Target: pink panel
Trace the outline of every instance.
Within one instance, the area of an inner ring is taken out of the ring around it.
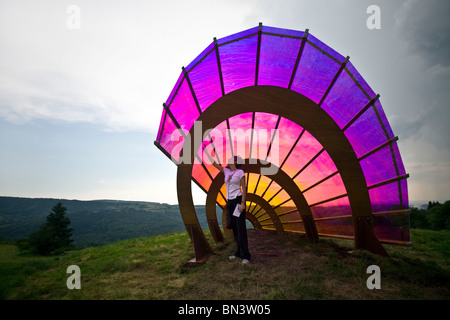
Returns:
[[[311,204],[317,203],[340,195],[346,194],[346,190],[341,177],[340,174],[338,174],[330,178],[311,189],[303,193],[304,196],[308,203]]]
[[[297,124],[285,118],[281,118],[278,129],[279,144],[273,143],[270,154],[272,159],[274,159],[273,163],[279,167],[286,157],[294,145],[299,136],[303,129]]]
[[[250,147],[250,143],[252,136],[252,119],[253,113],[243,113],[235,116],[229,119],[230,130],[233,148],[234,154],[235,156],[239,156],[243,159],[249,158]]]
[[[308,132],[304,132],[304,133],[299,141],[288,159],[285,163],[282,168],[291,178],[296,174],[322,149],[322,145]]]
[[[320,155],[299,174],[294,180],[301,190],[305,190],[306,188],[327,177],[333,173],[337,171],[337,169],[334,164],[334,163],[326,151],[323,151]]]

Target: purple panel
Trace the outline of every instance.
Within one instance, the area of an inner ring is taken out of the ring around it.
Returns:
[[[408,192],[407,181],[408,180],[404,179],[400,181],[402,196],[402,204],[403,208],[409,208],[409,203]]]
[[[342,129],[361,109],[369,103],[369,100],[356,84],[351,77],[346,71],[343,70],[321,106],[334,120]]]
[[[222,76],[224,84],[225,94],[243,87],[252,86],[255,84],[256,54],[257,50],[257,35],[237,41],[219,47],[219,52],[221,63]]]
[[[400,203],[399,194],[399,185],[397,181],[392,183],[375,188],[370,189],[369,193],[372,205],[373,212],[379,212],[395,210],[400,209],[404,209]]]
[[[215,57],[215,47],[214,42],[211,43],[205,48],[189,65],[185,67],[186,71],[189,73],[191,72],[193,68],[195,68],[197,63],[198,63],[207,56],[213,52]]]
[[[318,50],[311,45],[306,43],[304,48],[302,54],[296,74],[291,89],[300,93],[307,97],[316,103],[319,103],[324,94],[338,70],[340,65]]]
[[[199,113],[188,84],[187,81],[183,81],[181,84],[179,89],[170,106],[170,110],[174,116],[181,128],[182,128],[188,131],[190,130],[195,120],[199,117]]]
[[[230,35],[223,38],[218,39],[217,42],[219,46],[222,44],[232,41],[234,41],[241,38],[246,37],[250,35],[254,35],[258,33],[259,27],[256,27],[252,28]]]
[[[386,136],[381,127],[378,121],[378,119],[373,109],[374,108],[369,108],[365,113],[358,118],[345,132],[345,134],[352,146],[356,153],[357,157],[360,157],[371,151],[386,142],[387,140]]]
[[[398,146],[398,145],[395,141],[392,145],[394,152],[395,157],[399,171],[399,175],[405,175],[406,173],[406,171],[403,162],[401,158],[400,153]]]
[[[381,104],[379,100],[377,100],[374,105],[377,111],[378,115],[382,122],[384,127],[383,130],[385,130],[385,134],[389,137],[387,138],[390,139],[394,138],[394,135],[391,128],[389,123],[383,110]]]
[[[391,151],[389,146],[387,146],[366,158],[360,161],[361,166],[368,186],[388,180],[397,177],[397,173],[394,165]]]
[[[308,34],[307,40],[313,44],[318,47],[322,50],[326,52],[330,55],[336,60],[337,60],[337,63],[342,63],[345,59],[345,57],[340,54],[319,40],[312,35],[310,34]]]
[[[410,242],[410,235],[409,230],[410,226],[409,221],[409,215],[404,214],[402,215],[397,215],[375,216],[374,219],[374,232],[378,239],[383,240],[388,240],[401,241]]]
[[[272,85],[287,88],[294,68],[298,52],[302,40],[297,39],[276,37],[277,36],[262,35],[261,41],[260,60],[259,66],[258,85]]]
[[[363,91],[367,94],[367,98],[370,100],[374,98],[376,95],[369,85],[367,83],[362,77],[349,60],[346,64],[346,68],[352,75],[361,87]]]
[[[266,26],[262,26],[262,33],[269,33],[283,35],[293,37],[299,37],[299,38],[303,37],[304,32],[302,31],[293,30],[287,29],[283,29],[274,27]]]
[[[214,158],[217,162],[217,157],[218,157],[222,165],[225,166],[227,162],[227,160],[231,158],[232,154],[229,141],[226,121],[224,121],[221,123],[212,130],[210,134],[213,140],[214,146],[215,147]]]
[[[189,71],[189,78],[200,106],[202,112],[211,104],[222,96],[220,81],[215,51],[211,51],[212,44],[204,51],[208,51],[211,53],[205,57],[193,70]]]

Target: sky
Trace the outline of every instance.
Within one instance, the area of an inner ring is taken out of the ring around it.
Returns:
[[[450,24],[450,0],[370,0],[196,0],[133,1],[111,0],[0,0],[0,196],[91,200],[100,199],[135,200],[177,204],[176,181],[176,166],[154,144],[164,103],[174,86],[183,66],[187,65],[211,43],[214,37],[219,38],[257,26],[260,21],[267,26],[299,30],[309,29],[310,33],[344,56],[349,56],[352,63],[375,92],[380,94],[380,100],[395,135],[399,137],[398,144],[407,173],[410,203],[450,200]],[[379,29],[368,28],[375,12],[366,10],[372,5],[379,7]],[[193,183],[194,203],[204,204],[205,194]]]

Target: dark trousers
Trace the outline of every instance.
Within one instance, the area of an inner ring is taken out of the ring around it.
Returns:
[[[236,199],[228,200],[227,207],[227,217],[228,221],[227,224],[229,228],[231,227],[237,247],[235,255],[237,257],[250,260],[250,254],[248,248],[248,243],[246,223],[245,214],[245,210],[241,213],[239,217],[234,216],[233,213],[236,206],[241,204],[242,197],[238,196]]]

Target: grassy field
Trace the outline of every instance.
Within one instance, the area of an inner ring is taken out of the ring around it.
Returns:
[[[140,238],[122,241],[103,246],[73,251],[59,257],[40,257],[21,251],[13,244],[0,244],[0,299],[39,299],[159,299],[215,300],[242,299],[319,299],[323,300],[372,299],[402,300],[421,299],[450,299],[450,231],[411,230],[412,247],[385,246],[391,258],[380,257],[364,251],[353,250],[351,241],[323,238],[317,243],[309,243],[302,234],[277,234],[269,232],[249,230],[249,245],[252,255],[252,265],[242,265],[239,260],[230,261],[228,257],[234,250],[233,240],[227,236],[225,243],[214,247],[216,254],[209,257],[204,264],[187,263],[193,256],[193,247],[185,232],[147,238]],[[81,271],[81,289],[69,290],[65,284],[69,275],[66,271],[69,265],[78,265]],[[369,276],[366,268],[371,265],[378,265],[381,271],[381,289],[368,290],[366,283]]]

